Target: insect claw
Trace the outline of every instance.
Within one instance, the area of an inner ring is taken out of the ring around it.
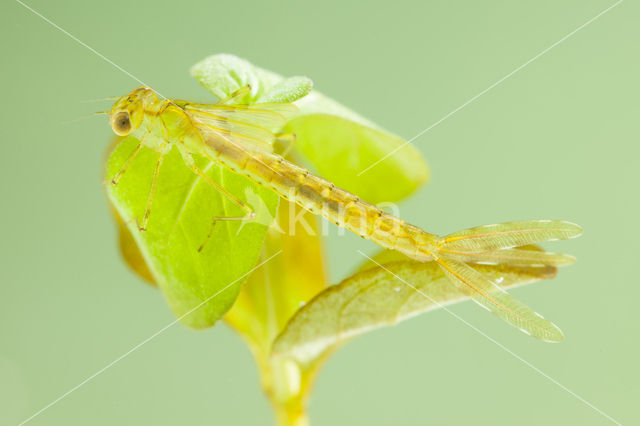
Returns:
[[[140,232],[145,232],[147,230],[145,225],[141,225],[139,219],[136,218],[136,223],[137,227]]]

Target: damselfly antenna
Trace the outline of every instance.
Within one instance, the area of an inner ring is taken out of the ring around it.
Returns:
[[[61,122],[61,124],[69,124],[84,120],[90,118],[100,115],[109,115],[110,111],[99,111],[87,115],[76,118],[66,121]]]
[[[109,97],[93,99],[84,100],[78,101],[81,103],[92,103],[96,102],[113,101],[117,100],[119,98],[116,96],[109,96]]]

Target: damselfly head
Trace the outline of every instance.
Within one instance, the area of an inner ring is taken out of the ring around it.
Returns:
[[[138,128],[142,123],[144,116],[144,111],[143,104],[148,98],[153,97],[152,101],[157,99],[155,93],[149,87],[140,87],[128,94],[117,99],[110,112],[110,123],[113,130],[118,136],[127,136]]]

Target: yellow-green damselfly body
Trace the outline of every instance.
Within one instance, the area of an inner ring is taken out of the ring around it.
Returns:
[[[197,166],[193,156],[203,156],[274,191],[281,196],[387,249],[399,251],[410,258],[421,262],[436,261],[448,278],[476,301],[499,317],[536,338],[547,341],[561,341],[564,335],[556,326],[510,295],[467,263],[483,263],[528,266],[558,266],[572,263],[574,258],[567,255],[516,248],[535,243],[577,237],[583,232],[579,226],[569,222],[545,220],[515,222],[476,227],[442,237],[429,233],[396,217],[294,164],[274,152],[274,141],[288,136],[275,134],[297,110],[296,105],[283,103],[241,104],[241,100],[249,93],[250,87],[241,89],[216,104],[207,105],[175,100],[163,100],[149,87],[140,87],[117,100],[110,111],[110,123],[115,133],[121,136],[132,135],[141,142],[111,181],[116,185],[142,148],[146,146],[159,154],[145,212],[138,226],[142,232],[147,226],[159,171],[165,155],[175,147],[189,168],[245,211],[243,217],[213,217],[213,222],[220,220],[251,220],[256,216],[253,210],[210,178]]]

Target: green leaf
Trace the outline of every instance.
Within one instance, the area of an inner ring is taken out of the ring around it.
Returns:
[[[293,359],[303,366],[312,365],[345,342],[356,336],[377,328],[392,325],[427,311],[468,299],[461,290],[450,282],[435,262],[422,263],[411,260],[396,252],[384,252],[374,259],[385,268],[370,264],[343,282],[324,291],[297,312],[273,344],[273,356]],[[492,265],[474,265],[473,267],[504,287],[511,287],[553,277],[557,269],[550,267],[512,267]]]
[[[201,253],[197,251],[208,233],[214,216],[242,216],[244,212],[187,168],[175,149],[166,156],[161,171],[146,233],[138,231],[136,221],[144,212],[158,154],[144,147],[116,187],[109,183],[139,142],[130,136],[116,146],[107,160],[105,185],[109,199],[128,228],[153,279],[162,290],[172,310],[182,323],[196,329],[210,327],[227,312],[235,300],[247,273],[255,266],[266,231],[268,223],[218,221],[211,236]],[[269,212],[259,211],[258,215],[274,217],[278,202],[277,195],[222,167],[197,158],[198,166],[222,186],[255,209],[265,209]],[[124,257],[135,261],[134,266],[141,264],[130,253]],[[256,206],[249,199],[255,200],[256,195],[263,201]],[[142,269],[135,268],[140,275]]]
[[[258,99],[256,103],[291,103],[308,95],[311,91],[314,83],[309,78],[297,76],[288,78],[275,85],[263,96]]]
[[[304,77],[293,77],[286,79],[279,75],[263,69],[232,55],[221,54],[208,57],[191,68],[191,74],[208,90],[220,99],[249,84],[251,88],[250,102],[296,102],[300,112],[282,129],[282,133],[293,133],[297,135],[296,147],[315,167],[320,175],[371,203],[392,202],[406,197],[428,180],[428,169],[419,152],[410,144],[405,146],[360,176],[361,172],[405,143],[403,139],[383,129],[346,107],[314,90],[310,93],[312,81]],[[388,182],[390,176],[394,178],[394,185],[385,185],[380,182]]]
[[[126,225],[116,210],[112,209],[117,222],[118,230],[119,248],[122,256],[125,262],[131,269],[137,275],[145,281],[154,286],[158,286],[135,240],[131,231]]]
[[[260,97],[266,94],[273,87],[283,80],[281,76],[261,68],[257,67],[245,60],[229,54],[217,54],[204,59],[191,67],[190,71],[191,75],[195,78],[209,91],[221,100],[241,88],[250,85],[252,90],[248,98],[250,103],[254,103]]]
[[[371,203],[391,202],[400,200],[411,194],[428,179],[428,170],[422,157],[413,146],[407,145],[360,176],[357,175],[396,148],[405,143],[403,139],[378,129],[364,126],[342,118],[326,114],[313,114],[294,119],[285,126],[284,131],[298,135],[296,146],[316,167],[320,175],[331,181],[336,185],[353,193]],[[392,177],[392,184],[387,184]]]

